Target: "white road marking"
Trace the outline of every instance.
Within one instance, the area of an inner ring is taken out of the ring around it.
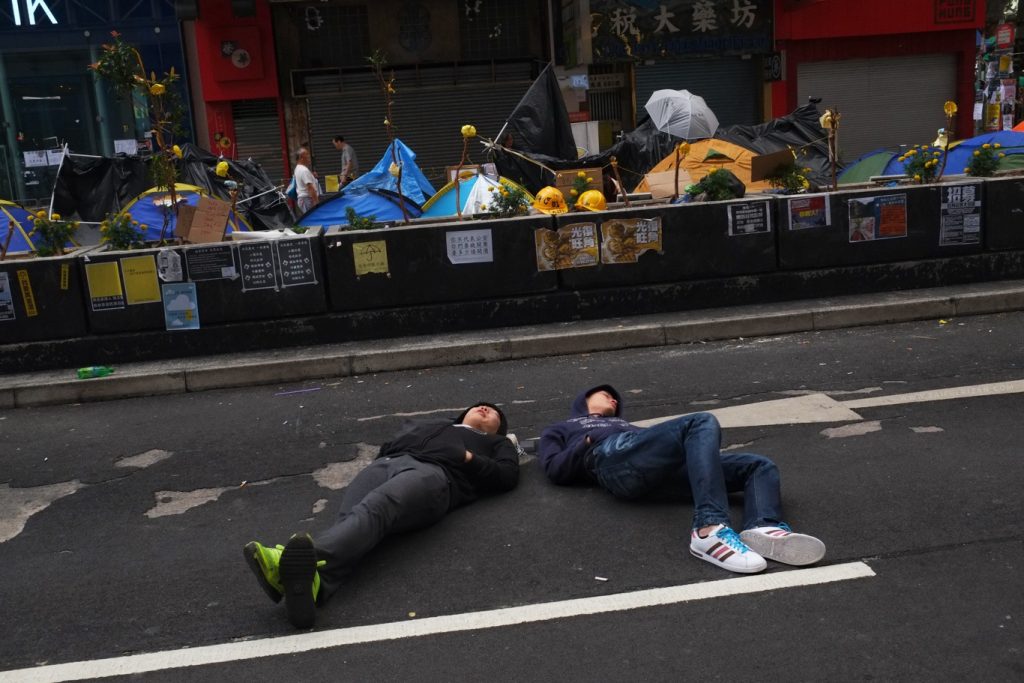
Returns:
[[[822,430],[821,434],[829,438],[842,438],[856,436],[861,436],[865,434],[883,430],[880,421],[870,421],[839,426]]]
[[[5,683],[42,683],[121,676],[293,654],[357,644],[495,628],[560,619],[662,606],[735,595],[755,593],[874,577],[874,571],[862,561],[844,564],[778,572],[625,593],[529,605],[478,612],[299,634],[281,637],[246,641],[105,659],[51,665],[0,672]]]
[[[908,393],[843,401],[842,405],[852,409],[946,400],[1018,393],[1024,393],[1024,380],[1014,380],[1001,382]]]
[[[147,468],[164,460],[172,456],[173,452],[166,451],[161,449],[151,449],[142,453],[132,456],[128,456],[120,459],[115,462],[115,467]]]
[[[713,409],[706,411],[716,416],[723,428],[829,422],[860,421],[861,417],[846,406],[821,393],[809,395]],[[638,426],[649,427],[673,419],[679,416],[666,416],[633,423]]]

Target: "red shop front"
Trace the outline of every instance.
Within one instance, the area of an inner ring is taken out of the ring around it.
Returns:
[[[840,149],[845,162],[877,148],[933,142],[939,129],[947,126],[942,104],[949,99],[957,102],[959,111],[954,123],[955,137],[970,137],[973,133],[974,82],[978,31],[984,27],[985,1],[979,0],[776,0],[775,48],[782,54],[783,79],[772,84],[772,112],[777,117],[806,102],[808,97],[821,98],[819,108],[834,107],[841,113]]]
[[[213,152],[232,158],[251,158],[260,162],[272,180],[279,183],[290,174],[287,153],[283,110],[278,83],[270,5],[266,0],[253,0],[247,4],[216,0],[201,0],[196,4],[198,11],[194,23],[194,70],[199,76],[199,93],[194,96],[205,115],[206,139],[198,142]],[[202,137],[203,127],[200,122],[197,133]]]

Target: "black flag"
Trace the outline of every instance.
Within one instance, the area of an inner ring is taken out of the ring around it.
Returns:
[[[578,156],[566,107],[552,66],[550,62],[538,76],[509,116],[506,126],[497,142],[518,151],[544,155],[561,159],[573,159]],[[511,145],[506,145],[507,136],[510,132],[512,136]]]

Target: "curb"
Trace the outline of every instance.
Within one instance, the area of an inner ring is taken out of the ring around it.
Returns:
[[[1024,310],[1024,281],[1011,281],[880,294],[863,295],[615,319],[564,323],[402,339],[385,349],[380,342],[358,342],[293,349],[135,364],[119,367],[116,375],[90,380],[68,379],[70,371],[41,372],[0,378],[0,409],[53,405],[193,392],[436,367],[731,339]]]

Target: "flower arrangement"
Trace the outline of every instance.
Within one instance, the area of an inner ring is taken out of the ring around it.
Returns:
[[[108,245],[115,250],[129,250],[135,248],[140,248],[144,246],[144,232],[147,226],[132,219],[130,215],[125,213],[121,213],[109,216],[100,223],[101,242]]]
[[[812,169],[808,167],[799,167],[794,161],[786,165],[778,167],[773,175],[767,176],[766,179],[771,187],[783,190],[788,194],[793,194],[801,191],[810,189],[811,186],[806,174],[810,173]]]
[[[503,184],[499,187],[491,186],[488,191],[492,193],[491,201],[487,208],[489,214],[495,217],[507,218],[526,214],[529,209],[529,201],[523,188],[515,186],[511,188]]]
[[[590,184],[594,182],[593,178],[589,176],[585,170],[580,170],[577,173],[573,181],[573,185],[570,191],[572,197],[577,198],[590,188]]]
[[[33,223],[33,228],[30,233],[30,238],[38,234],[41,238],[42,243],[37,246],[37,256],[64,256],[64,248],[67,242],[73,238],[80,224],[76,221],[64,219],[57,213],[49,214],[43,209],[30,216]]]
[[[984,143],[979,149],[974,151],[967,167],[964,168],[964,173],[971,176],[978,177],[989,177],[995,174],[999,164],[999,160],[1005,157],[1005,153],[1000,151],[1001,143]]]
[[[365,230],[373,228],[376,220],[376,216],[361,217],[357,215],[353,207],[349,206],[345,210],[346,219],[350,230]]]
[[[461,171],[467,159],[468,145],[470,139],[476,137],[477,131],[474,125],[470,124],[464,124],[460,129],[463,143],[461,157],[456,169],[454,182],[456,209],[459,221],[462,219],[462,208],[460,196],[461,182]]]
[[[716,169],[708,174],[697,183],[686,188],[686,192],[699,200],[698,195],[703,195],[703,200],[714,201],[733,199],[737,197],[734,187],[735,176],[729,171],[724,169]]]
[[[916,183],[921,184],[933,182],[937,179],[939,172],[939,167],[943,157],[943,148],[926,145],[913,146],[897,159],[904,164],[905,175]]]
[[[396,190],[399,197],[399,205],[405,223],[409,223],[410,218],[402,189],[402,181],[403,169],[396,149],[393,119],[393,103],[396,92],[394,71],[392,70],[389,75],[385,75],[385,69],[388,64],[387,54],[377,48],[367,59],[377,81],[384,99],[385,109],[385,116],[383,122],[388,140],[392,158],[389,170],[396,179]],[[397,173],[391,171],[391,167],[396,167]]]

